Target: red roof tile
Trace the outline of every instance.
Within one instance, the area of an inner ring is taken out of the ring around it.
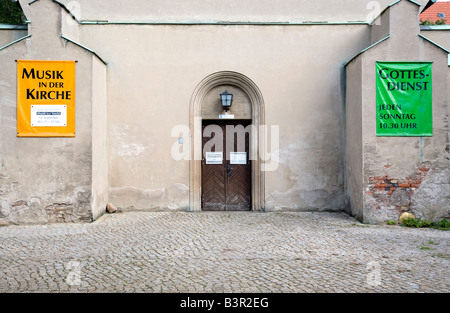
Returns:
[[[436,2],[426,10],[422,13],[420,15],[420,20],[423,21],[429,20],[431,22],[435,22],[438,20],[445,20],[448,22],[445,24],[450,24],[450,2]],[[438,16],[439,13],[443,13],[445,17],[442,17],[442,18]]]

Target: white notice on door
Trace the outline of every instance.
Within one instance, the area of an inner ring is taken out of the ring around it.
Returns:
[[[247,153],[245,152],[230,152],[230,164],[247,164]]]
[[[67,126],[67,105],[31,105],[31,126],[35,127],[46,126]]]
[[[206,152],[206,164],[222,164],[223,160],[223,153],[221,152]]]

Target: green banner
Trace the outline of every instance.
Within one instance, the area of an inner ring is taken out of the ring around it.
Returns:
[[[376,62],[376,108],[377,136],[433,136],[432,110],[432,62]]]

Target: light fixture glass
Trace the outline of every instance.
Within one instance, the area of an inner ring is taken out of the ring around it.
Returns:
[[[221,95],[220,93],[221,102],[222,106],[225,111],[228,111],[230,108],[232,104],[233,99],[233,95],[232,94],[227,92],[227,90],[225,90]]]

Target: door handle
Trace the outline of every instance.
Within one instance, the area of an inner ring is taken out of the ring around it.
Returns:
[[[231,175],[230,174],[230,172],[233,168],[232,169],[230,165],[228,165],[227,168],[227,176]]]

